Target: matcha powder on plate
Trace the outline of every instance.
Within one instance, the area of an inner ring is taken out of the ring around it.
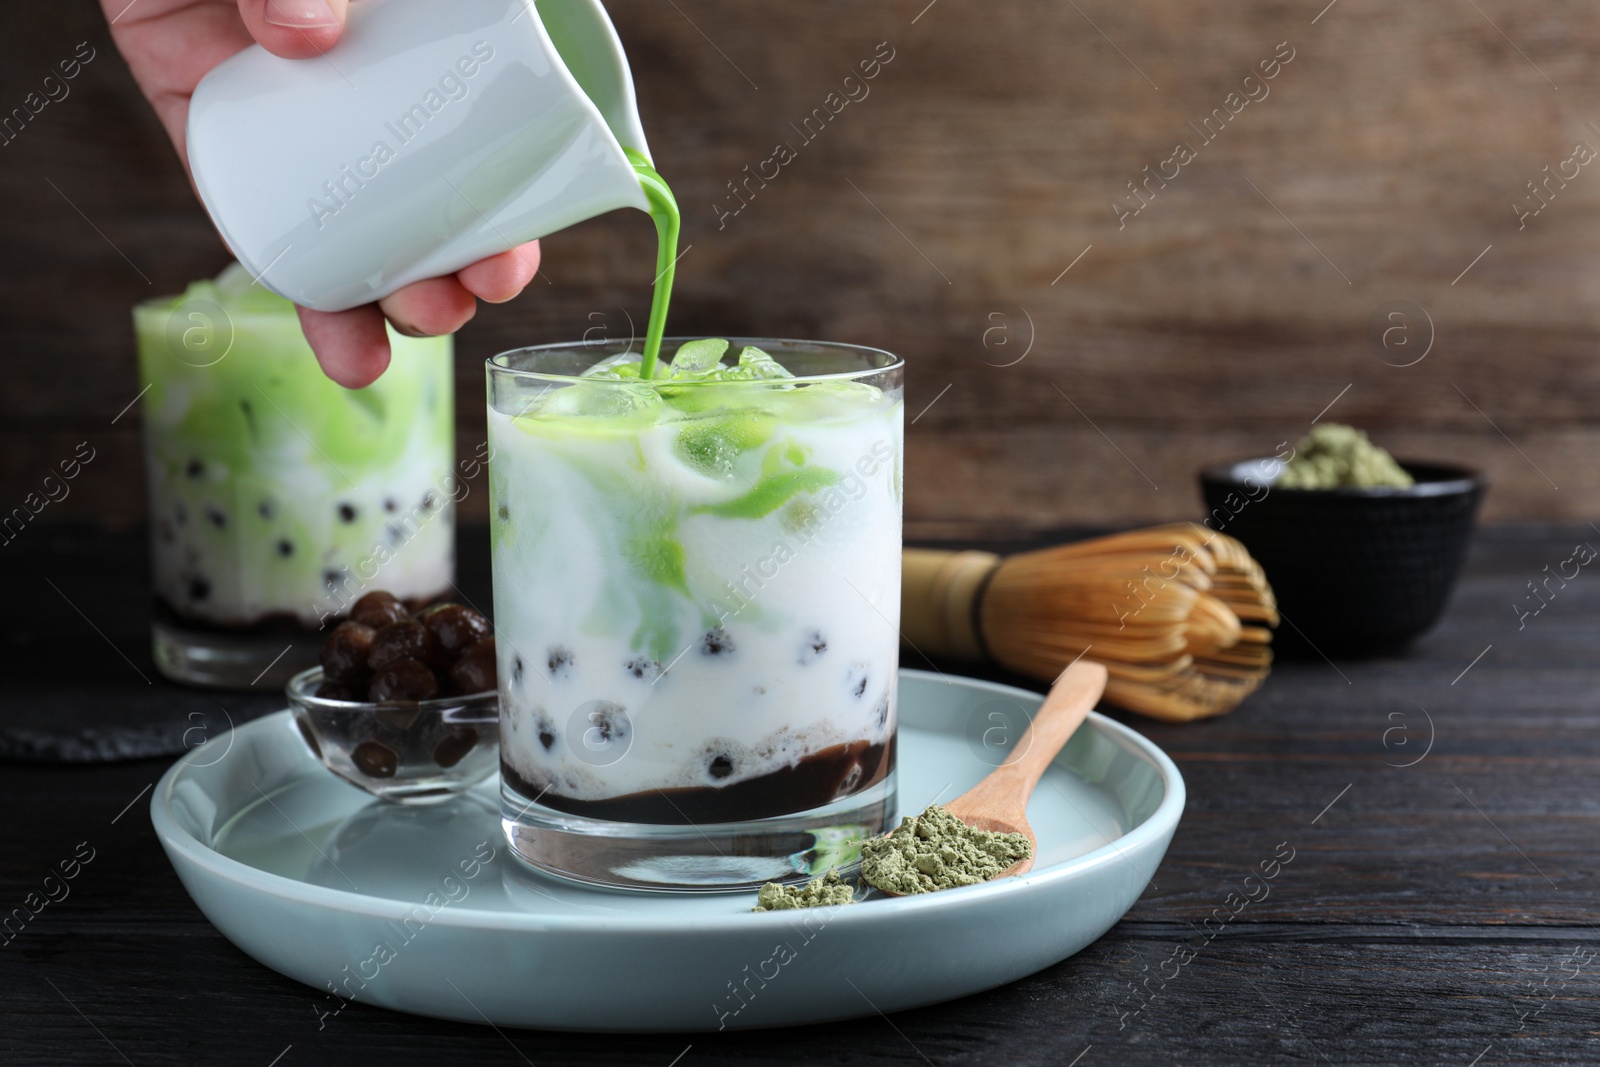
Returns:
[[[853,903],[854,889],[841,878],[836,869],[830,869],[825,877],[813,880],[802,885],[784,885],[776,883],[768,883],[759,889],[758,904],[752,910],[757,912],[843,905]]]
[[[1294,455],[1274,483],[1275,487],[1295,489],[1316,489],[1393,487],[1400,488],[1413,486],[1414,480],[1384,449],[1371,443],[1365,432],[1346,425],[1330,423],[1317,426],[1299,442]]]
[[[983,831],[969,826],[940,806],[931,806],[919,815],[903,819],[900,826],[884,837],[873,838],[862,844],[862,880],[884,892],[907,895],[981,883],[996,877],[1016,863],[1032,855],[1032,846],[1026,834]]]

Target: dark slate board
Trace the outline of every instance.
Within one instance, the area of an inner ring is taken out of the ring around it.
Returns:
[[[281,691],[213,692],[170,683],[156,669],[149,648],[150,605],[145,540],[137,534],[110,534],[90,528],[35,528],[6,546],[3,563],[11,588],[27,598],[27,611],[10,616],[0,628],[0,671],[11,683],[0,701],[0,761],[91,763],[174,755],[204,742],[230,727],[285,707]],[[486,529],[462,530],[458,583],[463,595],[482,608],[490,605]]]

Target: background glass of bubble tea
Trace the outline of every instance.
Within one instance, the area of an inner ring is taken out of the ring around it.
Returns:
[[[365,592],[382,588],[419,606],[448,591],[454,576],[453,374],[451,338],[409,339],[390,334],[394,360],[379,381],[362,390],[346,390],[322,374],[289,302],[260,288],[235,264],[214,281],[194,283],[184,295],[139,304],[134,312],[141,378],[151,546],[154,659],[164,675],[178,681],[221,688],[276,687],[316,660],[324,627]]]
[[[630,888],[724,890],[853,867],[863,839],[881,831],[895,817],[904,363],[886,351],[812,342],[734,338],[721,365],[682,357],[668,379],[639,380],[635,368],[608,369],[638,356],[623,342],[558,345],[505,353],[489,363],[492,535],[501,707],[503,825],[516,855],[536,868],[590,882]],[[664,360],[683,342],[663,346]]]

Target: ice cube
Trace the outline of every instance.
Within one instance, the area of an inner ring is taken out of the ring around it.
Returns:
[[[794,378],[793,374],[781,365],[771,356],[755,346],[746,346],[740,354],[738,361],[738,369],[750,371],[749,377],[763,379],[775,379]]]
[[[557,390],[535,410],[540,414],[556,416],[569,415],[596,417],[620,417],[648,411],[662,404],[661,398],[654,389],[646,385],[616,384],[603,380],[594,384],[574,384]]]
[[[775,421],[768,411],[748,409],[725,416],[695,419],[685,424],[678,434],[677,449],[681,458],[691,466],[703,473],[726,477],[732,475],[736,461],[741,454],[765,443],[774,431]]]
[[[601,361],[582,373],[582,378],[596,378],[604,380],[636,380],[640,378],[641,362],[637,356],[631,353],[621,353]]]
[[[674,379],[701,378],[718,368],[722,357],[730,345],[726,340],[713,338],[688,342],[679,347],[672,360],[669,377]]]

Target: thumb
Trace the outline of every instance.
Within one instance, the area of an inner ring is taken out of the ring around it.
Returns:
[[[381,376],[391,360],[391,351],[383,316],[376,305],[366,305],[343,312],[327,313],[297,307],[303,334],[327,376],[348,389],[364,388]]]
[[[338,41],[345,24],[348,0],[238,0],[240,14],[252,37],[270,52],[281,57],[294,59],[311,58],[324,53]]]

